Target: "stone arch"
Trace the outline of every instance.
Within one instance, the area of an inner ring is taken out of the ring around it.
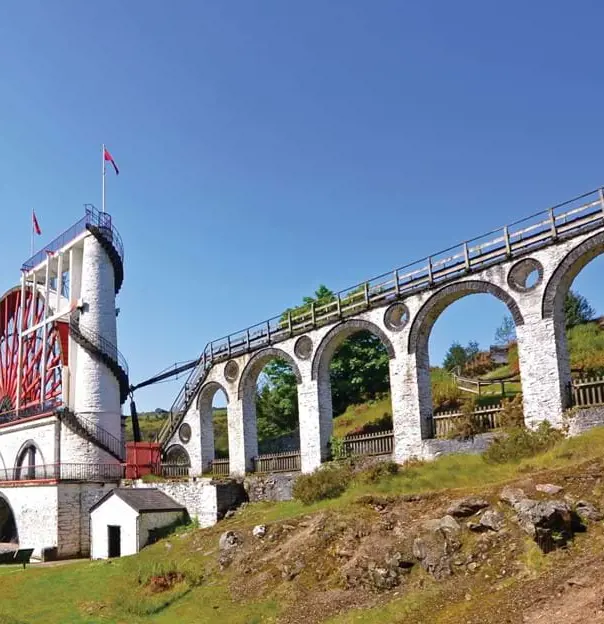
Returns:
[[[593,259],[604,252],[604,232],[600,232],[581,242],[568,253],[557,266],[546,285],[542,303],[542,318],[547,319],[554,319],[557,314],[563,310],[564,300],[573,281],[582,269]]]
[[[338,324],[329,331],[320,342],[315,352],[312,364],[311,378],[314,380],[318,379],[320,370],[331,360],[331,357],[341,343],[352,335],[360,331],[367,331],[379,338],[386,349],[390,359],[395,358],[395,351],[391,341],[384,331],[378,326],[371,322],[361,319],[350,319]]]
[[[166,463],[175,464],[183,466],[191,466],[190,456],[186,449],[180,444],[174,444],[166,449],[165,454],[165,459]]]
[[[9,500],[6,496],[0,493],[0,542],[8,542],[18,544],[19,542],[18,531],[16,517]]]
[[[252,356],[242,371],[239,382],[237,392],[237,398],[242,399],[245,391],[250,385],[255,386],[256,380],[258,376],[266,364],[272,359],[278,358],[284,360],[290,365],[299,385],[302,381],[302,377],[297,363],[293,357],[288,353],[281,349],[273,347],[269,347],[258,352]]]
[[[29,439],[22,444],[16,456],[14,467],[18,468],[24,465],[24,459],[34,459],[34,465],[45,465],[43,454],[38,444],[33,439]],[[35,452],[27,458],[27,452],[31,449]]]
[[[433,294],[422,307],[413,320],[409,334],[408,345],[408,352],[412,354],[427,348],[428,339],[434,324],[444,310],[456,301],[468,295],[482,293],[492,294],[506,305],[512,316],[516,326],[523,325],[524,321],[522,314],[516,301],[510,294],[495,284],[489,282],[477,280],[471,280],[455,283],[444,287]]]
[[[197,403],[198,410],[201,412],[203,404],[209,401],[211,407],[213,399],[217,391],[222,391],[226,397],[227,405],[230,401],[229,394],[224,385],[216,381],[210,381],[202,386],[199,392]]]

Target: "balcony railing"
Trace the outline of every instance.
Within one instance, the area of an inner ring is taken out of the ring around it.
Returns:
[[[28,271],[43,262],[46,258],[48,253],[53,253],[59,250],[76,238],[91,226],[97,227],[102,232],[104,237],[114,246],[118,254],[123,262],[124,252],[123,244],[119,234],[116,229],[112,226],[111,216],[107,213],[103,213],[91,205],[87,205],[85,209],[85,216],[78,221],[38,252],[26,261],[22,266],[22,270]]]
[[[0,469],[0,481],[4,482],[11,481],[23,481],[42,480],[100,482],[118,481],[124,477],[124,468],[122,464],[96,464],[74,463],[56,463],[54,464],[32,465],[24,465],[13,468]]]
[[[25,406],[17,410],[11,410],[0,413],[0,425],[5,424],[22,419],[47,413],[50,414],[62,407],[62,400],[57,398],[49,400],[43,403],[37,403]]]

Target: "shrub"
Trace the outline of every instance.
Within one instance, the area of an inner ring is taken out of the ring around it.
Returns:
[[[522,394],[520,393],[512,398],[502,400],[502,405],[503,409],[500,413],[500,419],[501,427],[505,429],[515,429],[524,427],[524,419],[522,398]]]
[[[563,439],[563,433],[551,427],[548,421],[543,421],[536,430],[521,428],[512,429],[507,433],[494,439],[492,443],[483,455],[484,460],[490,463],[504,463],[518,461],[524,458],[531,457],[547,450]]]
[[[447,438],[452,439],[466,440],[471,439],[476,435],[483,432],[484,430],[479,417],[473,414],[478,405],[477,399],[465,399],[461,406],[462,416],[454,419],[452,429],[447,433]]]
[[[390,460],[386,461],[381,461],[358,474],[359,480],[364,483],[375,483],[385,478],[398,474],[400,467],[398,464]]]
[[[343,464],[338,466],[325,466],[316,470],[309,474],[303,474],[296,479],[293,489],[293,495],[295,499],[307,505],[322,500],[336,498],[340,496],[347,488],[350,482],[352,476],[349,466]]]

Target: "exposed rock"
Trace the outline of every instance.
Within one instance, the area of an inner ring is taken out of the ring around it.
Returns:
[[[600,512],[596,506],[589,502],[584,500],[579,500],[575,507],[575,511],[582,519],[594,521],[599,521],[604,519],[604,515]]]
[[[233,531],[226,531],[220,536],[219,541],[219,547],[220,551],[231,550],[236,547],[240,544],[240,539],[238,535]]]
[[[252,532],[253,536],[260,539],[264,537],[265,536],[267,531],[267,527],[264,525],[258,525],[253,528]]]
[[[536,490],[550,495],[555,495],[562,491],[563,488],[560,486],[552,484],[537,484],[535,487]]]
[[[473,496],[453,501],[447,510],[448,515],[456,517],[467,517],[473,515],[477,512],[489,506],[489,504],[486,500]]]
[[[289,564],[285,564],[280,567],[281,571],[281,575],[283,579],[287,581],[291,581],[298,576],[305,567],[301,560],[298,560]]]
[[[224,519],[229,519],[235,516],[235,510],[231,509],[229,511],[228,509],[224,516]]]
[[[505,521],[505,517],[501,512],[494,510],[486,510],[481,517],[479,524],[486,529],[494,531],[498,531],[502,529]]]
[[[451,515],[447,515],[441,518],[425,521],[422,526],[425,530],[434,532],[443,531],[450,534],[456,535],[461,531],[461,527],[457,521]]]
[[[525,492],[519,488],[514,488],[506,486],[503,489],[500,494],[500,500],[507,503],[512,506],[513,506],[518,502],[526,498]]]
[[[423,525],[424,532],[413,541],[413,554],[420,562],[423,568],[439,580],[452,573],[452,558],[461,546],[458,538],[461,528],[455,519],[448,515],[440,519],[427,521]]]
[[[530,499],[524,499],[514,505],[522,529],[533,538],[544,552],[548,552],[559,546],[564,546],[572,536],[572,517],[571,510],[567,503],[562,501],[537,501]]]

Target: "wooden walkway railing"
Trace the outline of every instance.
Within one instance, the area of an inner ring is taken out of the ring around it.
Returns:
[[[258,456],[253,459],[254,465],[254,471],[258,473],[281,472],[292,472],[301,470],[301,455],[299,450],[292,452],[287,452],[268,454]]]
[[[188,477],[190,472],[190,466],[183,464],[160,464],[160,472],[161,476],[169,478],[180,477]]]
[[[588,378],[579,378],[572,381],[571,389],[572,406],[583,407],[599,406],[604,405],[604,377],[592,377]]]

